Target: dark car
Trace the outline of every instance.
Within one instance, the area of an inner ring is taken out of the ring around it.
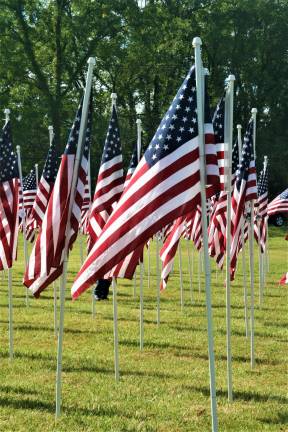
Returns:
[[[268,218],[269,223],[271,223],[276,226],[279,227],[283,226],[285,222],[288,218],[288,214],[286,213],[279,213],[269,216],[269,220]]]

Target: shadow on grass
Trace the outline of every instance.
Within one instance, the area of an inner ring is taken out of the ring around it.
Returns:
[[[40,392],[36,390],[28,389],[22,387],[7,385],[0,385],[0,392],[5,393],[14,393],[19,394],[36,395],[40,393]]]
[[[273,418],[261,418],[260,421],[264,422],[262,423],[273,424],[281,424],[287,426],[288,422],[288,411],[284,412],[278,412],[275,417],[275,413],[274,412]],[[280,431],[287,431],[287,429],[280,429]]]
[[[240,400],[247,402],[251,401],[256,402],[263,402],[263,403],[267,402],[274,401],[278,403],[285,404],[288,402],[288,400],[285,396],[271,395],[272,394],[267,395],[250,391],[241,391],[233,390],[233,398],[235,401]],[[191,391],[195,391],[202,394],[207,397],[210,397],[210,389],[207,387],[199,387],[188,385],[182,385],[181,387],[187,390]],[[227,390],[217,389],[216,396],[220,396],[227,399]]]

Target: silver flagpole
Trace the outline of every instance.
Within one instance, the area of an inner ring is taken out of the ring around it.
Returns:
[[[159,249],[159,243],[158,234],[156,234],[156,275],[157,293],[157,316],[156,318],[157,326],[161,325],[160,324],[160,268]]]
[[[231,293],[230,270],[230,263],[231,257],[230,253],[231,245],[231,178],[232,162],[233,118],[234,81],[236,76],[230,74],[227,80],[227,86],[225,98],[224,140],[225,144],[227,147],[225,153],[225,159],[226,171],[225,175],[227,196],[227,214],[226,237],[226,332],[227,366],[227,376],[228,398],[230,402],[233,400],[232,379],[232,360],[231,337]]]
[[[200,294],[201,291],[201,248],[198,253],[198,290]]]
[[[118,382],[119,380],[119,352],[118,331],[118,311],[117,290],[117,282],[115,278],[113,276],[112,280],[113,298],[113,313],[114,335],[114,363],[115,377],[115,381]],[[116,108],[117,93],[111,93],[112,107]],[[135,272],[136,274],[136,269]]]
[[[245,251],[244,232],[244,221],[241,228],[241,232],[242,254],[242,267],[243,277],[244,299],[244,310],[245,326],[245,330],[246,338],[248,338],[249,331],[248,312],[248,304],[247,283],[246,261]],[[240,163],[242,147],[242,140],[241,131],[242,127],[239,123],[237,126],[238,144],[239,164]]]
[[[188,262],[189,277],[190,285],[190,294],[191,304],[193,304],[193,287],[192,274],[193,276],[191,265],[191,255],[190,250],[189,239],[186,239],[187,250]]]
[[[95,58],[90,57],[88,60],[88,67],[82,111],[79,134],[78,137],[77,149],[74,166],[71,188],[71,198],[69,203],[68,216],[68,222],[66,228],[66,237],[64,253],[63,273],[61,277],[60,298],[60,311],[58,337],[57,358],[56,385],[56,404],[55,417],[58,418],[61,412],[62,377],[62,366],[63,344],[64,322],[64,314],[65,294],[67,279],[68,246],[69,242],[70,223],[70,219],[77,182],[84,134],[87,119],[90,96],[92,84],[93,69],[95,64]]]
[[[250,276],[251,292],[251,296],[250,303],[251,301],[250,320],[250,342],[251,364],[251,369],[253,369],[255,365],[255,358],[254,335],[254,250],[253,246],[254,230],[254,199],[251,202],[251,208],[250,231],[249,245],[250,249]],[[256,161],[256,121],[257,109],[253,107],[251,111],[253,122],[253,135],[254,157]]]
[[[264,253],[263,260],[263,287],[265,291],[266,285],[266,274],[268,270],[267,266],[268,250],[268,217],[266,216],[264,221],[266,228],[266,240]],[[268,162],[268,158],[265,154],[264,159],[264,167],[265,171],[267,170]]]
[[[54,336],[57,337],[58,335],[58,327],[57,308],[57,288],[55,280],[53,283],[53,298],[54,316]],[[49,146],[51,146],[53,141],[54,133],[53,127],[51,124],[49,127],[48,125],[49,139]]]
[[[9,307],[8,311],[9,319],[9,359],[13,361],[14,351],[14,347],[13,326],[13,299],[12,280],[12,267],[8,268],[8,303]],[[4,109],[5,119],[5,123],[7,123],[10,119],[10,111],[7,107],[7,109]]]
[[[214,354],[213,325],[211,299],[211,273],[208,249],[208,232],[206,206],[206,183],[205,179],[206,175],[205,170],[206,163],[205,158],[204,123],[204,76],[201,55],[201,48],[202,43],[200,37],[193,38],[193,46],[195,49],[196,84],[197,92],[197,106],[198,128],[200,163],[201,195],[202,217],[203,246],[205,257],[205,285],[206,299],[207,319],[208,341],[209,366],[210,374],[210,391],[211,405],[212,427],[213,432],[218,432],[217,404],[216,401],[215,363]]]
[[[119,354],[118,333],[118,316],[117,295],[117,284],[115,279],[113,276],[112,280],[113,300],[113,315],[114,343],[114,361],[115,381],[118,382],[119,380]]]
[[[18,166],[20,183],[22,191],[23,207],[23,216],[22,220],[23,234],[24,254],[25,269],[26,269],[28,262],[28,252],[26,236],[26,217],[24,204],[24,200],[23,179],[22,172],[21,155],[20,146],[18,145],[17,144],[16,149],[18,162]],[[26,306],[29,306],[29,299],[28,288],[26,288]]]
[[[140,350],[143,350],[144,344],[144,308],[143,289],[143,262],[140,262],[140,291],[139,289],[140,297]]]
[[[91,200],[91,177],[91,149],[89,150],[88,169],[88,181],[89,199],[90,200]],[[91,310],[92,318],[95,318],[96,314],[96,302],[94,294],[94,288],[92,285],[91,294]],[[90,212],[91,208],[90,206],[88,211]],[[91,201],[90,201],[90,205],[91,205]],[[87,245],[86,246],[87,248]]]
[[[179,269],[180,287],[180,302],[181,312],[183,312],[184,304],[184,298],[183,281],[182,264],[182,254],[180,240],[178,246],[179,264]]]
[[[143,262],[139,261],[140,269],[140,287],[139,291],[140,303],[140,308],[139,312],[140,318],[140,350],[143,350],[144,344],[144,305],[143,284],[143,277],[144,267]],[[142,135],[141,137],[142,131],[141,120],[137,118],[136,122],[137,126],[137,162],[139,163],[141,156],[141,144]]]

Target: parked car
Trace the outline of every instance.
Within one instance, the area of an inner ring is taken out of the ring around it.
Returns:
[[[274,225],[278,227],[280,227],[284,225],[286,220],[288,219],[288,214],[286,213],[278,213],[270,216],[269,217],[268,221]]]

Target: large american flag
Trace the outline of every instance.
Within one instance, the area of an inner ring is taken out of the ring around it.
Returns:
[[[123,193],[117,205],[103,229],[101,234],[79,272],[72,288],[72,295],[75,299],[96,280],[101,278],[130,253],[146,243],[153,235],[175,219],[192,211],[195,206],[200,203],[200,172],[195,69],[193,65],[167,112],[163,118],[152,140]],[[212,125],[206,109],[205,113],[206,167],[208,197],[214,194],[219,188],[219,172]]]
[[[41,178],[38,184],[36,195],[31,212],[28,219],[26,228],[27,236],[33,238],[33,234],[35,227],[41,228],[42,224],[49,200],[50,196],[52,192],[57,174],[59,164],[56,151],[54,138],[53,138],[48,151]]]
[[[89,251],[100,235],[100,234],[113,209],[113,205],[118,201],[122,193],[124,184],[123,169],[123,161],[119,127],[117,113],[115,105],[113,103],[111,117],[110,119],[102,156],[101,164],[98,175],[95,192],[91,209],[88,228],[89,236]]]
[[[74,169],[75,169],[75,159],[82,112],[82,102],[79,106],[60,165],[53,190],[50,197],[41,228],[33,248],[26,271],[24,278],[24,283],[33,292],[34,296],[38,297],[43,289],[62,274],[63,264],[65,253],[67,224],[69,223],[70,227],[70,232],[68,232],[69,244],[70,249],[77,236],[81,214],[81,210],[84,194],[85,183],[88,169],[88,156],[90,147],[91,135],[92,111],[92,98],[91,98],[83,144],[82,145],[83,153],[80,161],[75,194],[71,194],[71,187]],[[68,221],[70,202],[71,200],[72,210],[70,219]]]
[[[288,212],[288,188],[285,190],[272,201],[268,204],[268,211],[267,209],[268,216],[271,216],[278,213],[284,212],[284,213]]]
[[[244,137],[244,143],[242,149],[241,159],[239,167],[236,173],[236,177],[231,202],[231,253],[230,270],[231,280],[233,280],[235,275],[237,260],[237,255],[239,251],[239,244],[241,241],[241,232],[244,221],[244,214],[245,204],[249,201],[257,199],[257,187],[256,176],[255,161],[253,151],[253,120],[251,119]]]
[[[264,253],[266,245],[267,231],[267,219],[268,219],[267,215],[268,195],[268,167],[265,166],[261,172],[258,183],[258,197],[255,203],[255,208],[256,216],[254,220],[254,237],[259,245],[259,236],[260,240],[261,252]]]
[[[16,258],[18,231],[18,211],[19,171],[18,173],[17,157],[13,151],[12,143],[11,124],[9,120],[4,126],[0,139],[0,270],[11,268],[13,263]]]

